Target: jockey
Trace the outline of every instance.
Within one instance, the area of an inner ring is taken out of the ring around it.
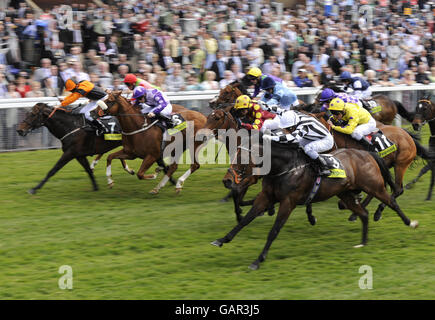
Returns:
[[[351,137],[360,142],[370,151],[375,151],[371,142],[364,137],[373,132],[376,128],[376,122],[369,112],[366,109],[357,107],[355,104],[345,103],[341,98],[334,98],[329,105],[329,110],[333,116],[330,119],[332,129],[342,133],[351,135]],[[334,125],[334,123],[344,122],[344,125]]]
[[[77,100],[82,97],[86,97],[90,100],[88,104],[81,108],[80,114],[84,114],[85,118],[93,124],[100,130],[104,131],[103,126],[95,119],[89,113],[99,105],[102,109],[107,109],[107,105],[103,102],[107,97],[107,93],[101,88],[96,86],[92,83],[90,81],[84,80],[77,83],[74,79],[68,79],[65,83],[65,89],[72,93],[66,97],[62,100],[61,104],[56,107],[65,107],[69,105]]]
[[[137,86],[133,92],[133,96],[131,100],[136,105],[140,106],[142,114],[147,114],[148,118],[158,117],[164,120],[168,125],[172,125],[171,115],[172,111],[172,106],[168,98],[159,90],[154,88],[148,89],[141,86]]]
[[[291,90],[279,83],[277,83],[270,77],[266,77],[262,82],[261,89],[266,91],[261,100],[269,106],[273,106],[273,105],[282,107],[284,110],[288,110],[292,107],[298,106],[299,102],[296,95]],[[269,111],[274,111],[272,110],[266,109]]]
[[[252,96],[252,97],[256,97],[260,92],[262,83],[263,83],[264,79],[268,77],[272,78],[275,82],[282,83],[282,79],[275,76],[271,75],[262,74],[262,70],[256,67],[252,67],[247,73],[241,80],[243,85],[250,86],[255,85],[254,92]]]
[[[344,90],[349,91],[350,88],[351,90],[351,94],[355,96],[359,99],[368,99],[370,98],[372,93],[370,88],[370,84],[365,80],[359,77],[352,77],[349,71],[343,71],[340,76],[340,79],[345,86]]]
[[[263,125],[267,124],[275,118],[279,118],[274,114],[269,112],[261,109],[260,105],[255,100],[251,100],[248,95],[242,95],[237,98],[234,107],[235,112],[236,110],[236,116],[241,126],[249,130],[253,129],[256,130],[263,130]],[[253,122],[251,123],[245,123],[241,122],[240,118],[246,118]]]
[[[134,74],[127,74],[124,79],[124,82],[129,89],[132,90],[138,86],[141,86],[145,88],[146,89],[155,89],[162,90],[156,86],[155,86],[144,80],[136,77]]]
[[[337,93],[333,90],[329,88],[325,88],[321,93],[319,99],[319,101],[323,103],[323,104],[320,111],[323,112],[323,111],[327,111],[329,107],[329,103],[335,98],[339,98],[343,100],[346,103],[352,103],[361,106],[361,103],[358,98],[357,98],[346,93]]]
[[[330,132],[316,119],[313,117],[292,110],[284,112],[280,120],[279,128],[283,129],[283,132],[279,136],[263,135],[263,140],[270,140],[282,143],[297,143],[304,151],[320,168],[320,175],[330,175],[330,171],[333,167],[328,158],[319,156],[319,153],[325,152],[333,148],[334,144],[334,140]]]

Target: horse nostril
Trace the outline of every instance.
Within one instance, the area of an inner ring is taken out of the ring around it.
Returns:
[[[232,185],[232,180],[230,179],[225,179],[224,178],[223,183],[225,187],[225,188],[230,189],[231,189]]]

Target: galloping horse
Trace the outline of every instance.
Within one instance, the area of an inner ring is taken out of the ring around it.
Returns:
[[[263,177],[262,190],[257,196],[253,206],[244,218],[228,233],[223,237],[212,242],[213,245],[221,247],[225,243],[230,242],[240,230],[265,211],[271,204],[280,203],[278,213],[274,225],[269,233],[265,247],[259,256],[249,267],[254,270],[259,268],[260,263],[264,261],[272,243],[287,220],[296,205],[304,205],[311,193],[317,177],[317,170],[311,164],[304,152],[297,146],[281,145],[277,143],[272,143],[271,154],[271,168],[269,173]],[[391,208],[399,215],[405,225],[415,228],[418,226],[418,221],[410,221],[401,210],[396,201],[394,195],[389,195],[385,187],[386,182],[395,190],[395,186],[388,169],[377,154],[359,150],[340,149],[332,152],[333,156],[340,161],[346,173],[346,178],[323,178],[317,192],[311,201],[316,202],[324,201],[334,196],[338,196],[348,207],[353,212],[359,216],[362,222],[362,243],[354,247],[361,247],[367,244],[368,222],[368,213],[354,194],[363,191],[378,199]],[[243,166],[254,166],[251,164],[239,164],[241,170]]]
[[[231,115],[232,104],[223,109],[219,109],[215,110],[207,117],[207,121],[204,128],[212,131],[216,138],[218,138],[218,130],[221,129],[238,131],[238,125],[232,114]],[[258,180],[258,176],[251,176],[250,179],[246,179],[243,185],[238,185],[234,187],[230,184],[226,184],[227,179],[224,178],[224,184],[226,188],[231,190],[225,198],[233,197],[234,205],[237,221],[241,221],[242,218],[241,213],[242,213],[241,206],[253,205],[253,200],[249,201],[242,201],[250,185],[256,184]],[[230,151],[230,143],[228,137],[226,137],[224,142],[229,153]],[[229,170],[228,174],[232,174],[236,180],[237,178],[237,172]],[[241,141],[239,136],[237,136],[236,147],[240,146]],[[273,205],[269,210],[269,215],[273,215],[274,213]],[[238,155],[230,155],[230,157]]]
[[[388,167],[393,167],[395,174],[395,190],[394,197],[397,197],[403,193],[403,180],[406,170],[415,158],[417,154],[427,157],[427,151],[406,131],[402,128],[383,124],[377,122],[377,127],[382,130],[385,136],[395,144],[396,144],[397,150],[385,156],[383,159]],[[363,150],[364,148],[360,143],[348,135],[331,129],[329,125],[323,117],[321,113],[313,115],[322,122],[330,131],[333,135],[335,143],[338,148],[350,148]],[[385,205],[381,203],[378,208],[374,216],[375,221],[379,220],[384,209]],[[369,196],[364,200],[363,205],[365,206],[370,202],[373,197]],[[354,220],[356,216],[352,215],[349,220]]]
[[[390,99],[388,96],[380,94],[372,96],[372,99],[376,101],[379,107],[381,105],[381,111],[377,112],[371,114],[375,120],[387,125],[391,125],[397,114],[397,113],[405,119],[412,123],[413,115],[409,113],[399,101]],[[342,89],[336,86],[324,86],[319,92],[316,97],[313,103],[304,106],[303,105],[301,109],[305,111],[314,113],[318,113],[323,103],[319,100],[322,90],[329,87],[336,92],[344,92]]]
[[[429,150],[432,154],[431,159],[427,159],[428,161],[424,168],[423,167],[416,178],[415,178],[409,183],[405,186],[409,190],[418,180],[422,176],[430,170],[431,174],[430,184],[428,194],[425,200],[431,200],[432,192],[435,182],[435,161],[433,153],[435,153],[435,105],[430,99],[430,97],[426,97],[419,100],[417,104],[416,111],[414,119],[412,123],[414,130],[420,131],[422,126],[427,122],[430,128]]]
[[[109,186],[113,184],[111,169],[111,163],[113,159],[131,159],[140,158],[144,160],[137,174],[138,179],[146,179],[149,177],[145,173],[153,163],[161,159],[163,150],[162,146],[163,138],[163,133],[162,129],[155,125],[156,121],[152,122],[143,115],[138,108],[134,107],[127,99],[121,96],[121,92],[112,92],[105,101],[108,107],[106,112],[117,117],[123,131],[123,149],[108,156],[107,161],[107,174]],[[203,128],[206,121],[206,117],[198,112],[186,109],[182,108],[173,108],[188,122],[193,123],[193,129],[194,133]],[[166,173],[161,182],[149,193],[157,194],[162,187],[170,180],[178,165],[175,160],[164,173]],[[182,189],[184,181],[195,171],[200,167],[195,156],[190,168],[178,180],[176,186],[176,192],[179,193]],[[184,151],[190,147],[187,139],[194,139],[194,137],[187,137],[186,129],[182,130],[183,142],[182,150]],[[193,150],[195,155],[197,149],[202,143],[201,141],[193,141]],[[171,137],[171,143],[175,138]]]
[[[90,126],[85,124],[83,116],[69,113],[62,109],[57,110],[43,103],[37,103],[18,126],[17,131],[19,135],[24,136],[30,131],[38,128],[44,126],[57,138],[62,142],[62,150],[64,152],[53,168],[49,171],[45,178],[35,187],[29,190],[29,193],[33,194],[44,185],[51,176],[52,176],[70,161],[75,158],[83,167],[88,174],[92,182],[94,190],[98,190],[98,187],[86,156],[91,156],[97,154],[101,157],[101,155],[121,145],[121,141],[113,140],[104,140],[104,137],[95,136],[95,133],[84,129]],[[129,169],[124,160],[121,160],[124,169],[130,174],[134,174],[133,170]]]

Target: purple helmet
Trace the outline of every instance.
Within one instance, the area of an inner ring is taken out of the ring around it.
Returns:
[[[141,97],[146,94],[146,90],[145,88],[141,86],[138,86],[134,89],[132,99],[137,99]]]
[[[319,100],[320,102],[324,102],[332,99],[336,97],[336,93],[331,89],[329,88],[325,88],[321,93]]]

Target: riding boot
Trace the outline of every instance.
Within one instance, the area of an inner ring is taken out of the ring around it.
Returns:
[[[331,169],[329,164],[326,160],[326,159],[321,156],[317,157],[319,158],[314,159],[314,162],[318,165],[319,169],[319,173],[318,174],[322,176],[323,175],[330,175],[331,173],[330,169]]]
[[[369,141],[368,141],[366,137],[363,137],[359,142],[363,145],[366,150],[372,152],[376,152],[376,149],[374,145]]]
[[[172,128],[174,126],[172,120],[172,118],[162,114],[158,114],[157,116],[156,114],[156,117],[162,120],[163,120],[166,125],[167,129]]]

